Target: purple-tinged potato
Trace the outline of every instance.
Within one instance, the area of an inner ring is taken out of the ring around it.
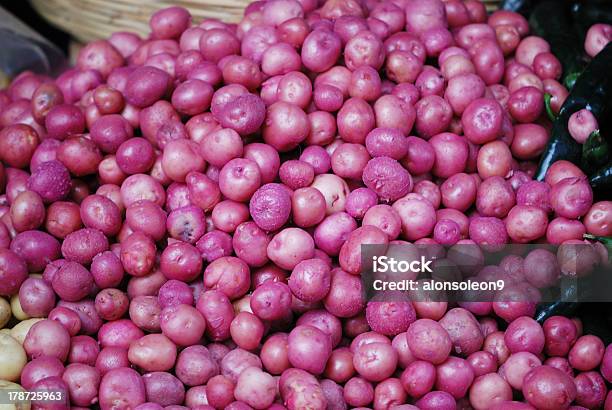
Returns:
[[[604,345],[602,341],[599,337],[592,335],[585,335],[578,338],[569,352],[568,358],[571,366],[575,369],[581,371],[590,371],[598,367],[604,356]]]
[[[46,378],[56,376],[61,377],[64,371],[64,365],[58,358],[44,355],[32,360],[25,365],[21,373],[21,384],[24,388],[29,389],[37,382]]]
[[[62,253],[65,259],[82,264],[87,264],[91,263],[94,257],[98,254],[109,249],[109,242],[107,237],[99,230],[91,228],[84,228],[67,235],[61,247]]]
[[[75,262],[66,262],[55,274],[51,282],[53,289],[61,299],[70,302],[77,302],[83,299],[92,291],[94,284],[94,279],[90,272],[80,264]]]
[[[207,290],[202,293],[196,303],[196,307],[202,314],[206,320],[206,334],[212,341],[221,341],[227,339],[230,335],[230,325],[234,315],[234,311],[231,303],[229,299],[224,293],[219,290]]]
[[[365,225],[349,234],[346,241],[342,246],[339,256],[340,265],[344,271],[357,275],[360,273],[362,268],[361,263],[361,246],[374,244],[386,246],[388,243],[388,236],[381,230],[375,226]]]
[[[250,285],[250,270],[248,266],[245,262],[238,258],[230,256],[217,259],[208,265],[204,271],[204,285],[206,289],[214,289],[219,290],[225,294],[229,299],[233,300],[242,296],[247,292]]]
[[[410,325],[407,332],[407,338],[410,349],[414,356],[418,359],[427,361],[433,364],[439,364],[445,361],[449,354],[452,348],[452,341],[448,333],[439,323],[429,319],[419,319]]]
[[[466,359],[473,371],[474,377],[478,377],[490,373],[497,371],[497,359],[492,353],[485,351],[479,351],[469,355]]]
[[[359,277],[346,272],[338,268],[332,270],[331,287],[329,292],[323,301],[326,310],[338,317],[347,318],[354,316],[364,309],[365,303],[361,281]]]
[[[279,380],[279,391],[282,399],[289,410],[296,410],[306,408],[314,410],[323,410],[327,408],[327,400],[319,381],[313,376],[304,370],[292,368],[284,371]]]
[[[583,178],[566,178],[561,180],[553,186],[550,192],[550,202],[555,213],[559,216],[571,219],[576,219],[586,214],[593,203],[593,192],[587,180]]]
[[[501,402],[512,400],[512,389],[508,383],[500,376],[496,373],[490,373],[476,378],[469,391],[469,399],[470,403],[475,410],[485,410]]]
[[[347,212],[338,212],[328,216],[319,223],[314,232],[314,239],[316,247],[320,249],[330,256],[337,256],[350,233],[357,229],[357,222]]]
[[[250,200],[249,207],[251,215],[254,221],[258,226],[266,231],[275,231],[284,225],[287,221],[291,212],[291,198],[288,192],[279,184],[266,184],[259,188],[253,195]]]
[[[574,380],[577,392],[576,397],[576,403],[584,408],[595,408],[600,407],[603,405],[606,398],[607,389],[605,381],[598,371],[590,371],[578,374]]]
[[[322,331],[312,326],[306,325],[298,325],[289,333],[288,342],[288,358],[292,366],[305,370],[313,374],[321,374],[325,368],[325,365],[331,353],[332,349],[330,338]]]
[[[254,314],[259,318],[266,321],[279,320],[286,317],[290,310],[291,304],[291,299],[292,295],[289,286],[284,283],[268,280],[257,287],[251,296],[250,301],[250,307]]]
[[[514,241],[520,243],[525,243],[533,241],[545,235],[548,222],[548,218],[546,212],[539,207],[522,205],[518,205],[510,210],[506,219],[506,229],[509,237]]]
[[[175,306],[170,306],[163,309],[160,314],[160,325],[162,333],[179,346],[190,346],[196,344],[201,341],[203,335],[206,327],[206,322],[204,318],[198,310],[190,305],[183,304],[179,304]]]
[[[241,373],[246,369],[250,367],[262,368],[262,363],[259,357],[256,355],[240,348],[236,348],[225,355],[221,360],[220,367],[221,374],[231,379],[235,383],[236,383]]]
[[[185,388],[180,380],[170,373],[166,372],[151,372],[143,375],[142,379],[145,385],[146,396],[148,401],[154,403],[165,406],[177,405],[182,403],[185,399]]]
[[[455,409],[457,405],[456,401],[451,394],[443,391],[431,391],[425,395],[416,402],[417,408],[424,410],[450,410]]]
[[[45,232],[33,230],[19,233],[14,237],[10,245],[10,250],[19,257],[26,263],[28,271],[33,272],[38,272],[43,271],[48,264],[60,257],[60,244],[58,240]]]
[[[234,391],[234,395],[236,399],[244,402],[255,409],[266,409],[270,407],[276,395],[277,387],[277,383],[274,377],[267,373],[255,367],[251,367],[244,370],[238,378]]]
[[[314,226],[320,223],[326,217],[327,206],[324,195],[317,189],[312,187],[307,187],[303,188],[300,188],[293,192],[291,200],[292,209],[291,210],[293,223],[302,228],[306,228]],[[376,193],[374,195],[377,201]]]
[[[432,364],[426,361],[416,360],[406,366],[405,370],[402,372],[400,380],[404,388],[410,397],[419,398],[423,396],[432,390],[434,386],[436,378],[436,367]]]
[[[408,141],[400,131],[395,128],[374,128],[366,137],[365,143],[368,153],[373,157],[389,157],[398,161],[404,157],[405,157],[408,152]]]
[[[451,394],[455,399],[459,399],[465,396],[474,379],[474,372],[468,362],[464,359],[451,356],[444,362],[436,367],[436,384],[435,386],[437,390],[444,391]]]
[[[219,374],[219,366],[206,346],[195,345],[186,348],[179,353],[176,361],[175,374],[181,382],[188,386],[193,386],[204,385],[213,377]]]
[[[55,357],[64,362],[68,356],[70,345],[70,337],[68,332],[61,324],[56,321],[46,319],[36,323],[31,327],[27,334],[23,343],[23,347],[30,358],[34,359],[41,356],[50,356]]]
[[[568,408],[575,398],[577,392],[575,384],[571,377],[560,370],[549,366],[544,365],[533,369],[524,377],[522,391],[525,398],[530,404],[539,409],[548,410],[564,409]]]
[[[308,259],[301,262],[294,267],[288,282],[290,288],[293,294],[300,299],[307,302],[316,302],[322,300],[327,294],[331,286],[331,277],[329,265],[319,259]]]
[[[69,194],[71,186],[70,174],[65,166],[59,161],[53,160],[42,163],[34,169],[28,181],[28,189],[39,194],[45,203],[50,203],[62,200]]]
[[[498,374],[504,378],[512,388],[520,391],[523,385],[523,381],[525,377],[533,368],[541,366],[542,364],[541,360],[535,355],[529,352],[518,352],[510,355],[504,364],[498,369]]]
[[[439,323],[447,332],[453,344],[455,353],[461,356],[467,356],[481,349],[484,338],[481,331],[480,326],[472,313],[462,308],[455,308],[450,310],[440,319]]]
[[[534,320],[527,316],[523,316],[516,319],[510,323],[505,333],[504,338],[505,343],[511,353],[524,352],[529,352],[537,355],[543,351],[545,343],[545,336],[541,326]]]
[[[303,260],[310,259],[314,256],[314,241],[311,235],[305,231],[299,228],[286,228],[275,235],[269,243],[267,249],[267,253],[270,260],[280,267],[288,270],[292,269]]]
[[[78,363],[74,363],[67,366],[62,376],[62,378],[68,387],[71,403],[75,405],[85,407],[90,406],[98,402],[98,392],[101,376],[98,370],[94,367],[84,364]]]
[[[432,172],[435,176],[442,178],[448,178],[453,175],[464,171],[467,164],[469,153],[469,148],[465,139],[455,134],[448,132],[443,132],[432,137],[429,141],[434,150],[435,156],[435,161],[433,165]]]
[[[5,296],[11,296],[17,293],[22,285],[28,278],[28,269],[25,261],[16,253],[8,249],[0,249],[0,295]]]
[[[587,32],[585,41],[584,48],[586,52],[590,57],[594,57],[605,48],[606,45],[611,41],[612,37],[612,27],[608,24],[601,24],[595,24],[589,28],[588,32]]]
[[[395,336],[406,331],[410,325],[416,320],[416,312],[411,302],[407,300],[403,301],[391,301],[369,301],[366,308],[366,317],[369,324],[373,331],[389,336]]]
[[[377,157],[368,162],[363,171],[363,180],[367,187],[376,192],[383,201],[393,201],[402,197],[412,190],[412,178],[409,172],[398,162],[388,157]]]
[[[128,407],[133,408],[146,402],[146,392],[144,383],[141,377],[135,370],[125,367],[121,367],[107,372],[101,379],[99,393],[99,401],[101,410],[109,410],[121,407]]]
[[[608,236],[612,235],[612,201],[601,201],[593,204],[590,209],[584,217],[582,221],[588,233],[600,236]]]
[[[396,210],[400,217],[402,228],[402,234],[404,238],[412,241],[427,237],[432,233],[436,223],[436,213],[434,208],[429,201],[413,198],[404,197],[398,200],[391,206]]]

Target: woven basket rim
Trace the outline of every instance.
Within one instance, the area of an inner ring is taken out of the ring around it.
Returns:
[[[153,0],[149,1],[133,0],[30,0],[33,8],[51,24],[70,34],[79,41],[86,42],[102,38],[107,38],[115,31],[133,31],[144,37],[148,36],[149,30],[148,21],[151,14],[155,11],[168,6],[182,6],[188,8],[192,14],[196,22],[206,18],[213,18],[234,23],[241,19],[244,9],[252,0]],[[497,9],[502,0],[481,0],[486,6],[489,11]]]
[[[148,22],[151,14],[157,10],[170,6],[182,6],[188,8],[192,14],[196,22],[206,18],[214,18],[229,22],[238,22],[242,16],[245,7],[249,4],[251,0],[178,0],[174,1],[164,0],[148,1],[132,0],[30,0],[32,7],[51,24],[68,33],[80,41],[85,42],[108,37],[115,31],[133,31],[144,37],[148,36],[149,30]]]

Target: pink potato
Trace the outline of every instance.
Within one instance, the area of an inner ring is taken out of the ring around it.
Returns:
[[[115,369],[111,370],[103,376],[100,383],[99,398],[100,408],[104,410],[108,410],[119,407],[135,407],[146,402],[145,386],[141,377],[135,370],[125,367]]]
[[[491,408],[492,406],[504,401],[508,401],[512,399],[512,389],[510,386],[502,377],[495,373],[490,373],[476,378],[469,391],[469,401],[475,410],[483,410]]]
[[[308,325],[296,326],[289,334],[288,341],[288,357],[289,361],[294,367],[302,369],[314,374],[319,374],[323,372],[327,360],[331,354],[332,348],[329,337],[319,329]]]
[[[30,358],[34,359],[41,356],[49,356],[58,358],[62,362],[68,358],[70,343],[70,337],[67,330],[57,321],[47,319],[36,323],[29,330],[23,342],[23,347]]]
[[[447,332],[452,342],[455,353],[462,356],[467,356],[479,350],[482,346],[484,339],[480,327],[473,314],[466,310],[461,308],[455,308],[450,310],[440,319],[439,323]]]
[[[575,398],[577,393],[575,384],[571,377],[556,368],[544,365],[533,369],[524,377],[522,391],[524,396],[530,404],[540,409],[559,409],[568,408],[571,403]]]
[[[319,410],[324,410],[327,406],[327,401],[319,381],[313,376],[304,370],[296,369],[288,369],[284,371],[279,380],[279,389],[281,397],[286,404],[288,409],[292,409],[309,408]]]
[[[448,356],[452,347],[452,342],[446,330],[438,323],[430,319],[419,319],[410,325],[407,332],[407,339],[411,351],[416,358],[430,362],[433,364],[441,364]]]
[[[540,366],[542,364],[539,358],[532,353],[528,352],[519,352],[517,353],[513,353],[499,369],[498,373],[506,380],[511,387],[517,390],[521,390],[525,376],[534,368]]]
[[[608,24],[595,24],[590,27],[587,33],[584,46],[585,50],[590,57],[594,57],[611,41],[612,37],[612,27]]]

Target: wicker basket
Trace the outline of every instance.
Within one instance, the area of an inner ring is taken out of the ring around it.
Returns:
[[[145,37],[149,32],[148,22],[151,15],[159,9],[173,5],[182,6],[190,10],[196,22],[206,18],[215,18],[228,22],[238,22],[242,16],[244,9],[252,0],[125,0],[30,0],[32,5],[47,21],[70,34],[79,41],[86,42],[101,38],[106,38],[116,31],[133,31]]]
[[[52,24],[69,33],[78,41],[86,42],[101,38],[106,38],[114,32],[127,30],[136,32],[143,36],[149,33],[148,19],[157,10],[170,5],[176,5],[188,8],[196,21],[206,18],[216,18],[228,22],[238,22],[242,16],[244,8],[252,0],[156,0],[152,1],[142,0],[30,0],[35,9]],[[497,9],[502,0],[483,0],[489,11]]]

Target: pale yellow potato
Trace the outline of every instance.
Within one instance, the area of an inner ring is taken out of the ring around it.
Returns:
[[[10,305],[8,301],[2,297],[0,297],[0,329],[4,328],[9,321],[11,317],[12,314]]]
[[[34,318],[32,319],[28,319],[20,322],[11,329],[11,336],[15,339],[22,345],[31,327],[36,323],[45,319],[39,318]]]
[[[251,308],[250,305],[250,301],[251,297],[250,295],[246,295],[240,299],[233,302],[233,304],[234,310],[236,314],[243,312],[253,313]]]
[[[30,316],[25,313],[22,309],[20,303],[18,295],[13,295],[10,302],[13,315],[16,319],[21,320],[19,321],[30,319]]]
[[[31,406],[30,401],[25,401],[27,402],[22,402],[14,404],[0,404],[0,410],[30,410]],[[8,381],[0,380],[0,390],[25,391],[21,385],[14,383]]]
[[[11,336],[4,334],[0,334],[0,380],[13,381],[19,380],[23,368],[27,362],[26,352],[20,343]]]

